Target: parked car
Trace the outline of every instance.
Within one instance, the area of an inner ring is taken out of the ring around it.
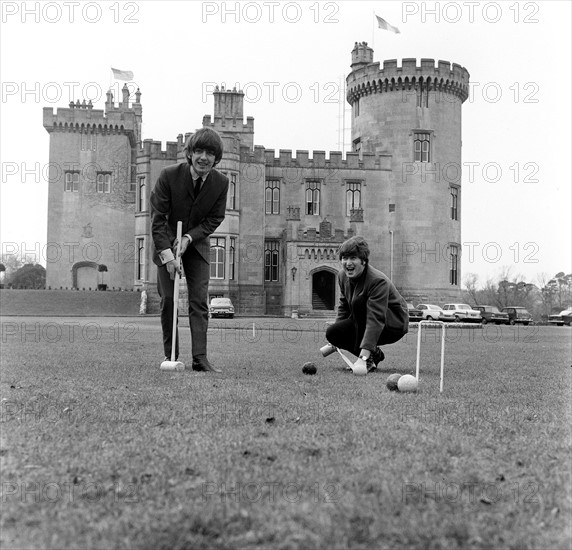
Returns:
[[[509,317],[508,313],[504,313],[499,310],[496,306],[474,306],[474,309],[480,311],[482,319],[482,324],[493,323],[498,325],[503,324],[509,324]]]
[[[508,313],[509,317],[509,324],[514,325],[518,323],[525,325],[529,325],[533,320],[532,316],[524,307],[516,306],[504,307],[502,311]]]
[[[213,298],[210,303],[209,309],[209,313],[212,318],[217,317],[223,317],[234,318],[234,307],[231,300],[228,298]]]
[[[470,305],[462,303],[451,303],[449,304],[445,304],[441,313],[440,320],[444,321],[465,322],[471,322],[480,323],[482,318],[480,312],[473,309]]]
[[[550,315],[548,318],[548,323],[552,325],[562,326],[565,325],[572,326],[572,307],[570,307],[564,310],[557,314]]]
[[[409,320],[412,322],[417,322],[423,319],[422,312],[421,310],[414,307],[412,303],[407,303],[408,310],[409,316]]]
[[[417,304],[417,309],[421,310],[423,320],[439,320],[442,309],[441,307],[436,305],[430,304]]]

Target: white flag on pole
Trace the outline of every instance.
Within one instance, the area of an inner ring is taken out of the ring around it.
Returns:
[[[132,71],[126,71],[120,70],[113,68],[111,68],[114,78],[118,80],[132,81],[134,76]]]
[[[386,21],[382,18],[376,15],[374,16],[376,17],[378,24],[378,28],[381,28],[388,31],[398,34],[400,33],[400,31],[397,27],[393,26]]]

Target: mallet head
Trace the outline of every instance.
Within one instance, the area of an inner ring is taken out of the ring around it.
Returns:
[[[320,351],[324,357],[326,357],[336,352],[337,348],[331,344],[329,343],[320,348]]]
[[[168,360],[161,362],[160,370],[167,371],[184,371],[185,369],[185,364],[180,361],[166,361]]]

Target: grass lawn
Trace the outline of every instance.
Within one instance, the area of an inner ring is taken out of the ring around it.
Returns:
[[[403,341],[385,348],[386,358],[379,371],[359,378],[346,371],[339,355],[323,358],[318,351],[325,342],[323,321],[274,319],[257,320],[241,319],[212,321],[209,333],[210,359],[225,370],[223,374],[159,371],[162,358],[159,322],[157,317],[125,319],[4,318],[2,322],[1,382],[2,548],[191,550],[216,548],[449,549],[461,548],[564,549],[571,546],[571,330],[567,327],[490,327],[450,331],[447,336],[444,393],[439,393],[439,337],[429,331],[422,347],[420,393],[400,394],[386,390],[385,379],[394,372],[415,373],[416,329]],[[188,328],[182,327],[182,359],[190,367]],[[318,371],[314,377],[300,371],[306,361],[315,361]]]

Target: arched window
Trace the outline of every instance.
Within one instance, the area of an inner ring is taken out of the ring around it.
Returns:
[[[319,181],[306,181],[306,214],[311,215],[319,215],[320,211],[320,189],[321,185]]]
[[[414,135],[414,160],[417,162],[424,162],[426,163],[431,162],[430,149],[430,132],[415,132]]]
[[[346,216],[351,216],[351,211],[354,210],[361,209],[361,182],[347,182],[346,199]]]
[[[225,238],[215,237],[211,237],[210,242],[210,279],[225,279]]]
[[[265,214],[280,214],[280,180],[266,180],[265,199]]]
[[[265,241],[265,251],[264,255],[265,261],[265,281],[270,282],[277,282],[279,279],[279,241]]]

